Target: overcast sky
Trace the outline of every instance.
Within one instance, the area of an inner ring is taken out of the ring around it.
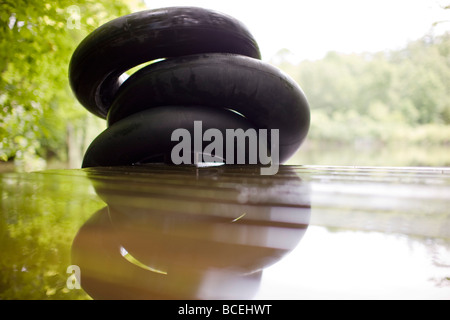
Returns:
[[[450,20],[450,9],[441,9],[445,4],[450,5],[450,0],[306,0],[282,0],[272,1],[262,0],[258,1],[252,0],[146,0],[147,6],[153,8],[172,6],[198,6],[213,9],[229,14],[242,21],[250,30],[258,42],[264,60],[269,60],[280,48],[288,48],[298,60],[307,59],[318,59],[331,50],[347,53],[372,52],[403,47],[408,41],[417,39],[428,33],[440,34],[445,30],[450,31],[450,22],[441,23],[436,27],[432,27],[432,23],[443,20]]]

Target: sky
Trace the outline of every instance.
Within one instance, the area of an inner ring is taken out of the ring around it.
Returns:
[[[450,31],[450,21],[444,22],[433,27],[434,22],[446,20],[450,20],[450,9],[444,10],[443,6],[450,5],[450,0],[296,0],[258,1],[252,0],[144,0],[149,8],[156,8],[172,6],[197,6],[217,10],[232,16],[244,23],[258,42],[262,55],[263,60],[269,60],[281,49],[285,48],[292,52],[292,60],[299,61],[306,59],[314,60],[322,58],[328,51],[335,51],[345,53],[357,53],[401,49],[409,41],[418,39],[427,34],[439,34],[445,31]]]

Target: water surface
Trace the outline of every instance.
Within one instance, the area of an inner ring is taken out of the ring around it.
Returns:
[[[227,166],[203,168],[156,165],[138,167],[96,168],[85,170],[51,170],[32,173],[13,173],[0,175],[0,299],[309,299],[450,299],[450,168],[315,166],[282,166],[276,176],[259,176],[259,168],[252,166]]]

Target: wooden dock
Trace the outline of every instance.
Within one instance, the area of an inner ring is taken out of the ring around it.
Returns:
[[[258,166],[221,166],[200,168],[193,166],[144,165],[132,167],[93,168],[82,170],[53,170],[22,174],[16,173],[0,175],[1,185],[0,245],[2,278],[0,298],[69,299],[89,298],[100,299],[429,299],[450,299],[450,168],[348,167],[324,166],[281,166],[277,175],[261,177]],[[81,286],[77,287],[77,278],[66,271],[69,266],[79,266]]]

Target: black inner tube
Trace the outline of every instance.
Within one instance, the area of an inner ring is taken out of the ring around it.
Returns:
[[[180,128],[192,129],[194,121],[201,121],[205,130],[214,128],[224,133],[227,129],[277,130],[279,137],[277,149],[279,162],[283,163],[295,153],[307,135],[310,122],[310,114],[307,100],[302,90],[290,77],[271,65],[260,60],[261,55],[256,41],[244,25],[232,17],[215,11],[193,7],[171,7],[134,13],[113,20],[98,28],[83,40],[73,54],[69,69],[69,80],[75,96],[84,107],[97,116],[107,119],[107,129],[94,140],[86,152],[82,167],[98,166],[129,165],[167,160],[175,144],[171,139],[173,131]],[[157,59],[163,59],[141,69],[124,81],[121,75],[131,68]],[[249,152],[245,145],[235,148]],[[234,159],[223,159],[228,163],[236,163]],[[265,147],[269,148],[273,145],[268,142]]]
[[[121,83],[119,78],[125,71],[138,65],[155,59],[210,52],[223,52],[240,54],[259,59],[261,55],[257,44],[253,37],[244,25],[234,18],[218,12],[194,7],[170,7],[158,9],[142,11],[117,18],[101,26],[86,37],[80,44],[75,51],[70,62],[69,73],[70,84],[75,95],[82,105],[98,116],[105,118],[108,110]]]

